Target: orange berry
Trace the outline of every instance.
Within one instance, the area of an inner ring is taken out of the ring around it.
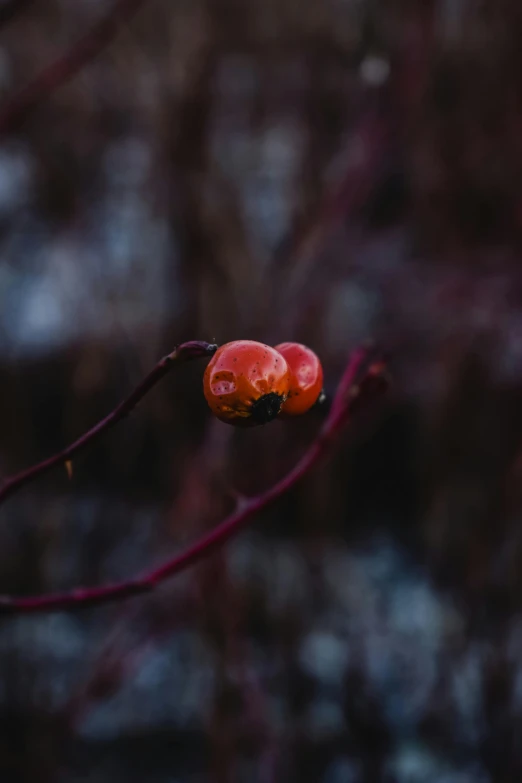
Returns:
[[[254,426],[267,423],[277,417],[288,395],[290,382],[290,375],[286,359],[275,349],[262,343],[248,340],[239,340],[225,344],[218,349],[207,366],[203,379],[204,395],[213,413],[222,421],[237,426]]]

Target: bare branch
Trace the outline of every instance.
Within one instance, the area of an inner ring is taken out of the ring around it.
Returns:
[[[217,349],[217,345],[199,341],[190,341],[180,345],[172,352],[159,361],[152,371],[143,379],[129,396],[124,400],[110,413],[93,427],[66,448],[43,461],[5,480],[0,486],[0,504],[22,487],[48,471],[55,466],[69,462],[75,455],[89,445],[102,434],[126,417],[149,391],[177,364],[203,357],[210,357]]]
[[[364,347],[354,353],[341,379],[328,416],[317,437],[293,469],[277,483],[263,493],[242,502],[235,511],[213,530],[202,537],[191,546],[162,565],[138,577],[114,584],[91,588],[80,588],[70,592],[17,598],[6,596],[0,597],[0,613],[25,613],[55,610],[73,610],[85,606],[105,603],[152,591],[159,584],[186,569],[209,555],[245,527],[254,515],[276,500],[297,483],[316,463],[354,411],[384,391],[387,385],[383,362],[376,360],[372,350]]]

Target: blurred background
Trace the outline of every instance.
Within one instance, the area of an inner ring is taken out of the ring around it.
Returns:
[[[0,137],[0,473],[7,477],[67,444],[109,411],[166,352],[185,339],[304,341],[320,354],[331,393],[353,348],[371,336],[388,351],[394,383],[385,403],[358,417],[327,460],[217,555],[143,598],[75,612],[0,618],[0,779],[8,783],[510,783],[522,779],[522,387],[522,7],[517,0],[153,0],[144,3],[104,50]],[[0,511],[0,592],[23,595],[119,580],[157,565],[220,521],[238,493],[257,493],[281,476],[312,441],[325,415],[319,410],[298,421],[239,432],[211,418],[201,392],[202,361],[174,370],[125,422],[74,461],[72,477],[59,468],[10,499]],[[100,0],[1,0],[0,5],[0,108],[109,10]]]

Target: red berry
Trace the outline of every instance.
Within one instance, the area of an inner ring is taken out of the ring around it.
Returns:
[[[323,372],[320,360],[314,352],[306,346],[298,343],[287,342],[276,345],[276,350],[286,359],[290,372],[290,386],[287,400],[282,404],[280,417],[285,418],[304,414],[315,404],[321,393],[323,386]]]
[[[286,359],[275,349],[262,343],[248,340],[237,340],[221,346],[213,356],[206,369],[203,382],[205,397],[213,413],[222,421],[237,426],[254,426],[266,423],[277,417],[289,393],[290,375]]]

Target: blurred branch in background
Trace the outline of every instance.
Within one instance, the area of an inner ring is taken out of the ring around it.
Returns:
[[[89,63],[103,48],[109,44],[118,33],[122,26],[146,0],[114,0],[112,8],[93,26],[91,30],[76,42],[67,53],[61,56],[48,66],[32,81],[18,91],[0,107],[0,134],[13,130],[24,118],[28,111],[49,97],[52,92],[57,89]],[[0,9],[0,26],[2,23],[2,15]],[[17,13],[13,7],[12,15]]]

